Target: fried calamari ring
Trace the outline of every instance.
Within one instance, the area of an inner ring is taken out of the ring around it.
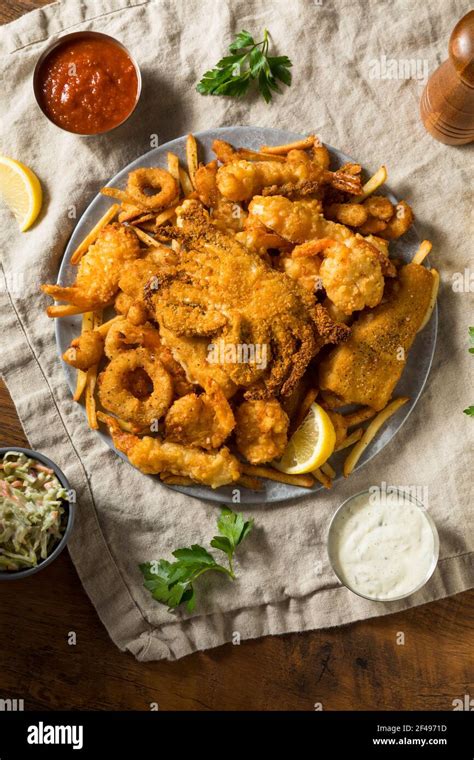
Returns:
[[[176,181],[168,171],[160,168],[139,168],[128,175],[127,192],[135,201],[146,209],[155,210],[161,209],[169,205],[178,195],[178,186]],[[151,195],[144,193],[147,188],[158,191]]]
[[[143,426],[149,426],[155,421],[161,418],[170,406],[173,398],[173,386],[171,378],[158,358],[144,348],[140,348],[117,354],[99,377],[99,398],[102,406],[122,419]],[[145,395],[143,377],[146,372],[152,386],[150,394]]]

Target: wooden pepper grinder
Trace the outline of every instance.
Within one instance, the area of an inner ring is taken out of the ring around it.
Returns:
[[[421,118],[425,127],[436,140],[449,145],[459,145],[474,142],[474,10],[471,10],[459,21],[452,32],[449,43],[449,58],[432,75],[425,86],[420,105]]]

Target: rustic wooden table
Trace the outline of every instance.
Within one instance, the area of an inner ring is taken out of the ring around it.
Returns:
[[[357,623],[346,627],[243,642],[240,646],[226,645],[210,652],[193,655],[175,663],[137,663],[131,655],[120,652],[111,642],[84,591],[67,552],[37,577],[0,586],[0,693],[3,698],[24,698],[25,709],[82,710],[149,710],[151,703],[158,703],[161,710],[313,710],[317,702],[326,710],[402,709],[451,710],[453,700],[474,693],[472,652],[474,643],[474,590],[399,614]],[[0,445],[28,445],[6,387],[0,383]],[[0,23],[6,23],[37,7],[47,4],[44,0],[1,0]],[[76,645],[68,644],[70,631],[76,633]],[[404,633],[404,645],[397,644],[400,631]]]

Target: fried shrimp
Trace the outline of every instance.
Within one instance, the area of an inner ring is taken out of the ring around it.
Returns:
[[[171,378],[157,357],[143,348],[139,348],[116,355],[99,377],[99,398],[103,407],[125,420],[144,426],[149,425],[163,416],[171,404],[173,395],[173,387]]]
[[[304,257],[293,256],[293,252],[291,255],[281,255],[279,262],[280,266],[287,275],[298,282],[306,289],[314,293],[322,287],[320,272],[321,260],[318,256]]]
[[[256,161],[240,160],[225,164],[218,169],[217,176],[217,186],[224,197],[234,201],[246,201],[262,191],[265,187],[276,185],[282,185],[312,181],[320,185],[331,184],[339,189],[356,194],[361,190],[360,178],[341,170],[337,172],[331,172],[323,167],[315,160],[302,159],[298,154],[295,160],[281,162],[272,160]]]
[[[159,331],[149,324],[146,324],[137,326],[126,319],[120,319],[110,327],[105,340],[105,353],[108,358],[112,359],[120,353],[139,347],[144,347],[148,349],[156,351],[161,348],[161,343]]]
[[[322,207],[320,201],[312,199],[303,199],[292,201],[285,197],[276,195],[277,196],[255,196],[249,204],[250,219],[255,218],[282,237],[294,243],[301,243],[327,237],[338,240],[343,240],[351,236],[350,230],[340,224],[325,219],[321,213]]]
[[[120,273],[123,265],[127,262],[137,259],[141,252],[139,242],[133,231],[119,224],[109,224],[101,230],[95,243],[89,247],[88,251],[80,260],[76,279],[73,285],[66,287],[55,285],[43,285],[41,290],[57,300],[63,301],[78,307],[84,311],[93,311],[104,307],[112,301],[118,292]]]
[[[277,400],[273,399],[244,401],[236,411],[236,441],[239,452],[252,464],[265,463],[282,456],[288,441],[289,418]]]
[[[129,174],[127,186],[127,193],[138,204],[143,207],[154,211],[159,210],[169,205],[178,196],[178,185],[176,181],[169,172],[161,168],[139,168]],[[148,188],[156,191],[150,195],[145,192]]]
[[[95,330],[88,330],[79,337],[74,339],[62,357],[65,362],[78,369],[86,371],[91,367],[99,363],[104,351],[104,341],[100,333]]]
[[[170,473],[177,476],[183,476],[191,478],[194,482],[201,483],[216,488],[238,480],[241,473],[241,467],[238,460],[225,446],[216,451],[205,451],[195,447],[190,447],[146,436],[140,438],[129,433],[123,432],[115,419],[99,412],[98,416],[101,421],[106,423],[112,436],[113,442],[118,450],[126,454],[130,462],[141,471],[148,474]]]
[[[206,449],[215,449],[220,447],[232,431],[235,425],[235,418],[229,403],[217,383],[210,381],[207,391],[199,396],[193,392],[175,401],[167,413],[165,420],[166,436],[168,440],[186,445],[196,446]]]

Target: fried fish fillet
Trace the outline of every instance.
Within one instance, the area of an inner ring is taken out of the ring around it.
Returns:
[[[319,369],[320,388],[336,395],[343,403],[354,403],[366,405],[376,410],[384,408],[389,400],[406,364],[407,353],[411,346],[422,323],[430,302],[434,280],[429,271],[420,265],[411,263],[402,267],[396,280],[390,282],[387,300],[368,312],[363,313],[352,325],[352,334],[346,343],[333,349],[321,363]]]

